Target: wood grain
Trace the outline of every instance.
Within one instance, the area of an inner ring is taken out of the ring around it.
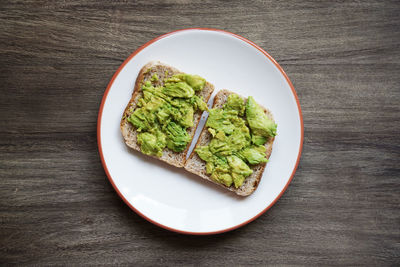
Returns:
[[[160,265],[345,265],[400,266],[400,49],[400,1],[200,1],[170,0],[159,3],[152,1],[115,1],[102,3],[89,1],[1,1],[0,6],[0,91],[0,264],[37,265],[132,264],[149,266]],[[121,201],[110,185],[100,163],[96,142],[96,119],[102,95],[113,73],[128,55],[144,43],[161,34],[178,29],[198,26],[225,29],[250,39],[268,51],[283,67],[291,79],[298,93],[304,116],[305,136],[303,153],[295,178],[284,195],[271,210],[245,227],[225,234],[201,237],[180,235],[158,228],[139,217]]]

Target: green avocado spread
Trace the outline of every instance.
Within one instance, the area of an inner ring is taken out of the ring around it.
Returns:
[[[163,86],[156,86],[154,85],[160,78],[155,74],[147,81],[143,84],[142,88],[143,96],[137,101],[137,107],[134,111],[127,119],[138,131],[137,140],[143,153],[149,155],[154,155],[161,157],[165,147],[175,152],[182,152],[191,140],[187,130],[190,127],[194,126],[193,114],[198,110],[202,111],[207,110],[207,104],[195,93],[200,91],[204,88],[206,81],[200,76],[181,73],[165,79]]]
[[[269,138],[275,136],[277,126],[273,120],[269,119],[262,108],[255,102],[254,98],[250,96],[245,104],[243,99],[235,94],[230,94],[223,108],[209,110],[209,116],[206,125],[213,138],[208,145],[199,147],[195,149],[200,158],[206,162],[206,170],[213,180],[228,187],[232,185],[236,188],[240,187],[248,176],[252,174],[251,166],[267,161],[265,144]]]

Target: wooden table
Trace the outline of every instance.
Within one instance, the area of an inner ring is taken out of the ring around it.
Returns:
[[[333,1],[319,2],[297,1],[195,1],[172,0],[158,3],[152,1],[97,3],[90,1],[59,1],[51,2],[29,1],[1,1],[0,6],[0,76],[1,86],[0,109],[0,263],[51,265],[111,264],[164,265],[245,265],[253,264],[400,266],[400,1]],[[284,68],[296,88],[303,111],[305,131],[304,147],[299,167],[293,181],[284,195],[267,213],[243,228],[216,236],[186,236],[164,230],[144,220],[123,203],[111,186],[100,163],[96,140],[96,120],[102,95],[112,75],[125,58],[142,44],[164,33],[178,29],[198,26],[224,29],[246,37],[267,50]]]

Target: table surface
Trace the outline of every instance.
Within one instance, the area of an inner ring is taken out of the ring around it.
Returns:
[[[0,263],[52,265],[108,264],[171,265],[246,265],[250,264],[331,265],[400,265],[400,1],[332,1],[320,2],[298,1],[194,1],[172,0],[161,3],[150,1],[126,1],[106,3],[63,1],[48,2],[34,1],[1,1],[0,6],[0,76],[1,86],[0,109]],[[99,105],[108,82],[123,60],[144,43],[166,32],[189,27],[219,28],[244,36],[261,46],[275,58],[287,73],[296,88],[303,112],[305,133],[302,157],[293,181],[282,197],[270,210],[255,221],[237,230],[215,236],[186,236],[162,229],[144,220],[123,203],[111,186],[102,167],[97,149],[96,128]]]

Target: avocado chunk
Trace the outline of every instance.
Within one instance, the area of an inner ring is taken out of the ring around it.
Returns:
[[[154,73],[151,78],[150,80],[153,82],[160,80],[159,79],[157,73]]]
[[[197,91],[201,91],[204,87],[206,83],[206,80],[203,78],[197,75],[193,75],[182,73],[175,75],[175,78],[177,78],[185,82],[190,86],[197,92]]]
[[[192,75],[181,73],[173,76],[165,80],[165,85],[163,91],[164,94],[174,97],[189,98],[194,96],[195,92],[200,91],[204,88],[206,82],[205,79],[197,75]]]
[[[267,139],[266,137],[262,136],[252,135],[251,140],[252,143],[256,145],[262,145],[266,143]]]
[[[209,111],[208,110],[207,104],[204,101],[202,97],[201,98],[196,95],[194,95],[191,99],[190,103],[192,104],[195,109],[198,109],[202,111],[207,111],[205,110]]]
[[[236,94],[232,94],[228,96],[226,104],[224,105],[224,109],[227,110],[233,110],[237,111],[239,116],[243,116],[245,111],[245,106],[244,101],[241,97]]]
[[[206,123],[206,126],[214,129],[218,131],[222,131],[227,134],[231,134],[234,130],[234,126],[232,122],[230,121],[230,117],[233,117],[228,112],[224,112],[224,110],[220,109],[211,109],[209,112],[209,116]],[[233,116],[235,116],[234,113]]]
[[[210,162],[214,161],[213,156],[214,158],[214,154],[210,151],[209,146],[200,146],[196,148],[196,151],[199,157],[205,161]]]
[[[268,161],[265,156],[266,149],[265,146],[261,145],[257,146],[252,145],[252,146],[244,148],[244,149],[236,153],[238,157],[252,165],[258,164],[264,162],[268,162]]]
[[[143,96],[138,99],[136,108],[126,120],[133,125],[139,133],[137,137],[137,141],[140,146],[143,153],[149,155],[162,156],[162,152],[166,147],[175,152],[183,152],[191,140],[187,129],[194,126],[194,113],[199,110],[202,111],[207,110],[207,104],[198,96],[194,92],[203,89],[206,81],[198,75],[190,75],[181,73],[167,78],[163,86],[154,86],[150,81],[146,81],[142,86]],[[153,74],[150,79],[152,81],[159,81],[157,74]]]
[[[270,119],[267,116],[264,111],[256,102],[252,96],[250,96],[247,101],[246,108],[246,117],[253,134],[257,136],[267,137],[265,138],[276,136],[277,125]]]
[[[181,126],[174,122],[171,122],[166,126],[167,143],[166,143],[168,148],[176,152],[182,152],[186,147],[191,138],[190,137],[185,129]]]
[[[228,162],[231,169],[234,185],[236,188],[240,187],[243,183],[246,177],[253,173],[253,172],[245,162],[238,157],[237,157],[233,155],[228,157],[227,158]]]
[[[151,155],[155,155],[161,158],[163,149],[164,148],[166,143],[165,136],[161,131],[157,131],[153,134],[148,132],[140,133],[138,134],[137,139],[138,144],[141,146],[141,150],[144,154]]]
[[[221,183],[228,187],[232,185],[233,181],[233,176],[232,178],[231,174],[224,172],[214,172],[211,176],[211,178],[215,181],[219,183]]]
[[[188,85],[187,83],[183,82],[170,82],[172,83],[167,83],[163,89],[163,93],[169,96],[176,97],[189,98],[193,96],[195,92],[194,92],[193,88]]]
[[[127,121],[131,123],[132,125],[136,127],[139,132],[143,130],[146,130],[150,128],[151,126],[151,122],[149,117],[146,117],[146,115],[145,110],[144,110],[141,108],[137,109],[127,118]]]

